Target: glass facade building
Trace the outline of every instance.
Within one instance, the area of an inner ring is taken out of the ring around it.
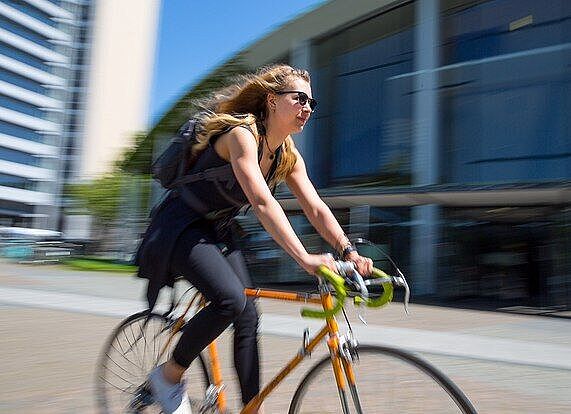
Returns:
[[[358,20],[305,42],[312,75],[312,89],[320,104],[302,141],[309,174],[350,234],[364,236],[398,260],[409,275],[415,294],[465,303],[485,303],[496,307],[527,306],[549,312],[568,308],[571,303],[571,88],[571,2],[564,0],[533,1],[529,0],[421,0],[394,2]],[[314,232],[292,207],[289,214],[308,241],[312,239]],[[294,266],[285,258],[284,279]],[[382,257],[369,250],[383,265]],[[318,242],[313,250],[324,248]]]
[[[0,6],[0,225],[33,227],[57,229],[59,224],[60,198],[65,171],[72,168],[69,164],[77,138],[76,127],[82,121],[78,117],[77,104],[81,99],[81,77],[85,70],[84,61],[89,42],[86,35],[89,25],[90,1],[84,0],[46,1],[3,0]]]

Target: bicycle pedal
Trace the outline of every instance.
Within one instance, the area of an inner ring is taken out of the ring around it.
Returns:
[[[221,386],[217,386],[211,383],[206,390],[204,399],[199,403],[193,403],[198,406],[193,411],[199,410],[197,412],[201,414],[217,413],[217,409],[216,405],[218,400],[219,395],[226,386],[223,383]]]

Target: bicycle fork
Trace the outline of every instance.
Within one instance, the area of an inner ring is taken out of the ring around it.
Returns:
[[[344,414],[349,414],[349,403],[346,390],[348,386],[354,406],[358,414],[363,414],[363,412],[357,390],[355,374],[351,364],[359,358],[356,352],[357,343],[350,330],[347,335],[339,335],[339,328],[335,317],[325,319],[329,329],[329,338],[327,343],[330,353],[332,365],[343,413]],[[332,295],[330,293],[323,295],[323,305],[325,309],[331,309],[333,306]]]
[[[358,393],[355,374],[352,364],[357,358],[354,344],[349,343],[350,339],[344,337],[335,336],[337,337],[330,337],[327,342],[330,351],[332,364],[341,403],[343,410],[343,414],[349,414],[349,404],[347,396],[346,388],[348,388],[357,414],[363,414],[360,399]]]

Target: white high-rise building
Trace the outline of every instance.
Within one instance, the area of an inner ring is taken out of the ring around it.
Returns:
[[[4,0],[0,5],[0,224],[5,225],[16,225],[54,228],[54,223],[49,222],[58,203],[59,179],[59,155],[64,131],[63,124],[68,93],[67,84],[71,69],[72,58],[73,30],[77,17],[70,11],[53,2],[43,0],[27,1]]]
[[[61,196],[64,183],[97,176],[108,172],[135,132],[146,129],[150,87],[160,0],[3,0],[0,4],[0,224],[61,230]]]

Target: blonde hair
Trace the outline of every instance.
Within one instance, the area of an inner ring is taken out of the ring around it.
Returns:
[[[290,86],[291,82],[297,78],[310,82],[309,74],[306,70],[297,69],[285,64],[279,64],[261,68],[255,73],[240,76],[238,80],[229,87],[217,92],[208,100],[197,105],[206,110],[202,115],[201,126],[197,136],[199,143],[192,147],[192,157],[196,157],[206,148],[211,137],[219,135],[231,127],[247,125],[252,131],[259,146],[261,135],[265,135],[265,127],[264,122],[267,117],[267,95],[285,90]],[[274,187],[285,179],[292,171],[297,160],[294,150],[295,146],[292,137],[288,136],[283,145],[281,158],[269,186]]]

